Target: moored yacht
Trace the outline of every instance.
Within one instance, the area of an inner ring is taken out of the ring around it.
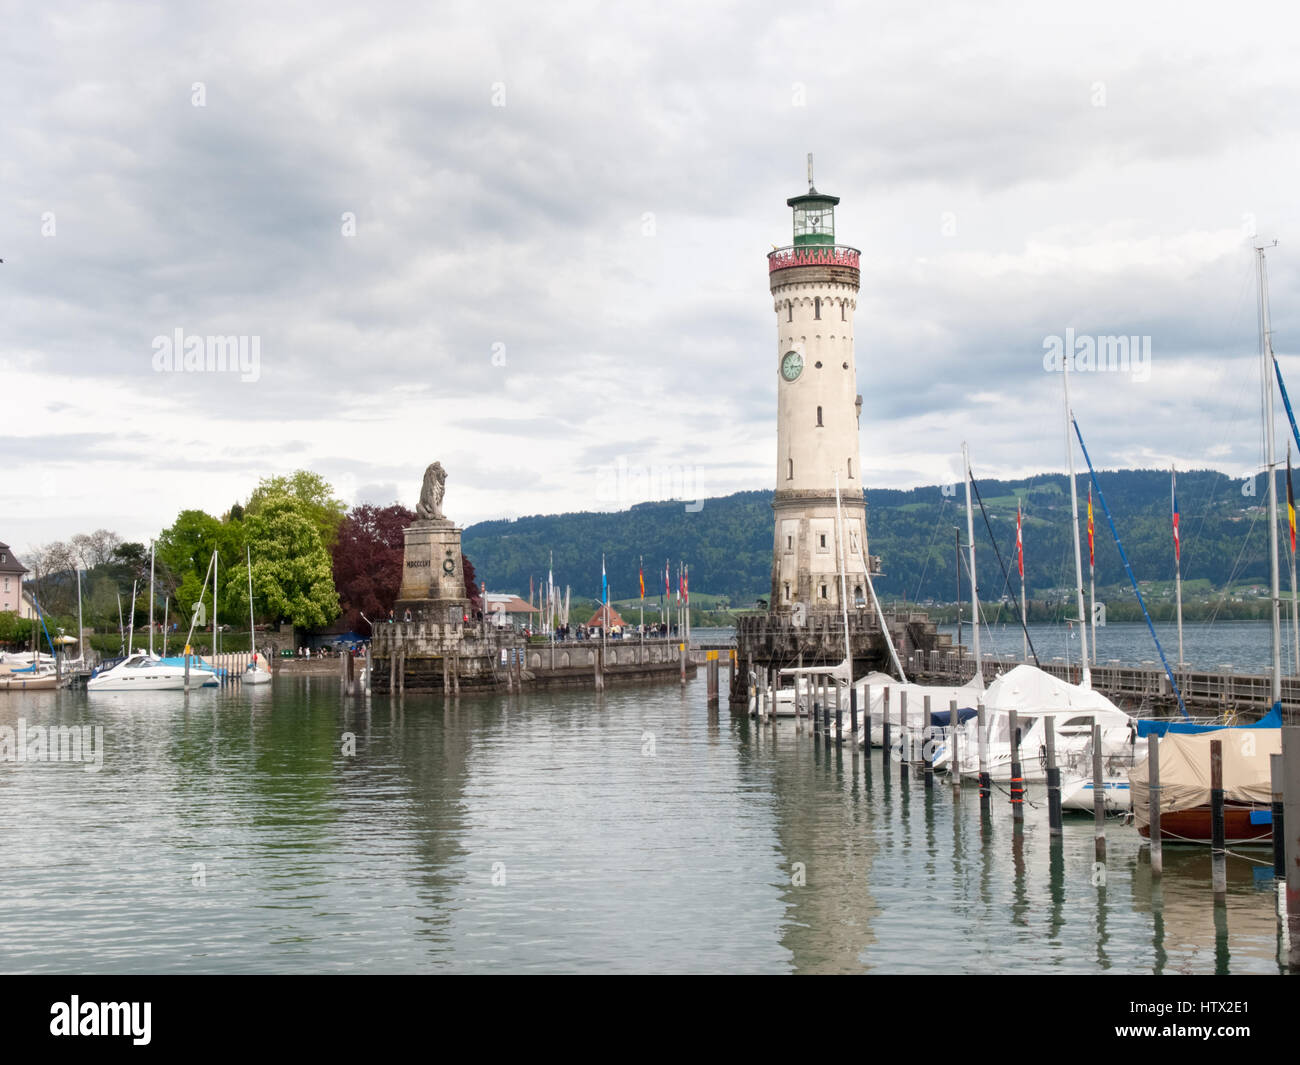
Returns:
[[[87,682],[87,691],[138,691],[183,690],[186,685],[186,669],[182,666],[166,664],[144,652],[136,652],[108,668],[97,671]],[[216,684],[216,678],[211,674],[195,674],[191,669],[190,684],[192,688],[205,686],[209,683],[204,677],[211,677],[211,683]]]

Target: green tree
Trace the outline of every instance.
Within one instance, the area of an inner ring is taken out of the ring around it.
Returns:
[[[218,555],[218,580],[223,590],[219,604],[220,617],[229,619],[242,601],[246,605],[246,592],[233,601],[229,596],[227,574],[236,571],[243,572],[245,529],[242,522],[222,522],[201,510],[187,510],[180,513],[173,525],[161,533],[155,547],[157,567],[162,584],[158,594],[170,594],[176,609],[183,616],[189,616],[204,584],[214,550]],[[211,607],[211,584],[205,602]]]
[[[274,476],[262,479],[242,512],[245,519],[255,515],[276,498],[289,497],[301,504],[304,512],[316,527],[322,546],[328,551],[333,547],[347,508],[344,502],[335,496],[333,487],[318,474],[305,470],[299,470],[288,476]]]
[[[316,628],[331,622],[340,613],[339,600],[333,581],[330,555],[322,542],[315,514],[311,506],[296,498],[281,494],[263,498],[255,510],[250,505],[244,522],[253,551],[252,573],[255,599],[265,616],[288,621],[297,627]],[[247,614],[247,572],[240,566],[230,568],[227,581],[223,581],[232,610]]]

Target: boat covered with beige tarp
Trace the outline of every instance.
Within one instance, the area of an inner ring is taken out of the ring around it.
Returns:
[[[1281,753],[1281,730],[1277,728],[1244,728],[1238,727],[1190,734],[1168,733],[1159,741],[1161,836],[1166,841],[1207,842],[1210,838],[1211,770],[1211,742],[1218,739],[1222,745],[1222,777],[1225,806],[1226,841],[1230,842],[1263,842],[1271,839],[1271,823],[1262,818],[1252,819],[1249,814],[1271,810],[1270,755]],[[1147,760],[1139,759],[1129,772],[1134,819],[1140,832],[1148,837],[1150,796]]]

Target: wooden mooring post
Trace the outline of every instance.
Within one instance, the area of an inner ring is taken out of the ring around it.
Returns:
[[[922,773],[926,790],[933,790],[933,753],[934,749],[932,720],[931,713],[931,696],[925,695],[923,701],[923,719],[921,757],[922,767]]]
[[[977,704],[977,739],[978,775],[981,815],[989,815],[991,806],[991,782],[987,764],[987,740],[986,713],[984,704],[981,699]]]
[[[718,653],[710,650],[707,654],[706,672],[707,694],[707,704],[711,707],[717,707],[719,699],[719,670]]]
[[[1211,787],[1212,881],[1215,904],[1226,903],[1226,853],[1222,764],[1222,740],[1211,740]]]
[[[900,769],[901,775],[905,780],[911,772],[912,754],[912,741],[908,710],[908,692],[905,690],[899,693],[900,705]]]
[[[1286,875],[1285,891],[1286,917],[1284,928],[1284,941],[1289,967],[1300,972],[1300,727],[1289,726],[1282,728],[1282,777],[1284,816],[1284,826],[1275,826],[1275,834],[1284,834],[1284,844]]]
[[[842,745],[842,719],[843,715],[842,704],[842,688],[840,682],[837,677],[834,683],[835,697],[835,741],[837,746]]]
[[[1017,711],[1011,710],[1009,723],[1011,744],[1010,788],[1010,801],[1013,813],[1013,822],[1019,825],[1023,823],[1023,804],[1024,786],[1020,756],[1020,736]]]
[[[1060,771],[1056,764],[1054,721],[1052,715],[1045,715],[1044,720],[1046,747],[1049,832],[1052,837],[1061,837],[1063,832],[1060,780]]]
[[[882,695],[882,770],[884,774],[889,775],[892,754],[890,711],[891,695],[891,686],[885,686]],[[869,726],[867,738],[869,754],[870,732]]]
[[[823,736],[829,743],[830,731],[831,712],[830,703],[830,683],[829,678],[822,677],[822,707],[823,719],[822,726]]]
[[[850,680],[849,689],[850,733],[850,743],[856,745],[858,734],[858,708],[856,688]]]
[[[1286,875],[1284,763],[1282,754],[1272,754],[1270,758],[1271,812],[1273,832],[1273,855],[1274,877],[1280,887],[1284,883]],[[1284,913],[1285,905],[1284,896],[1279,894]]]
[[[1102,736],[1100,724],[1094,723],[1092,733],[1092,770],[1094,794],[1094,814],[1095,856],[1097,861],[1104,861],[1106,853],[1105,818],[1105,798],[1102,753]]]
[[[1148,738],[1148,809],[1151,875],[1155,878],[1161,878],[1163,870],[1161,830],[1161,791],[1159,769],[1159,736],[1153,732]]]
[[[959,791],[961,786],[961,769],[959,743],[958,708],[957,700],[950,700],[949,743],[949,760],[951,783],[954,791]]]

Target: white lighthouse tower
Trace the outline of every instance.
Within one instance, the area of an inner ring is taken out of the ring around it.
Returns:
[[[857,391],[853,325],[859,287],[859,250],[835,243],[834,214],[839,198],[816,191],[809,155],[809,192],[786,200],[793,211],[792,243],[768,254],[770,283],[777,326],[778,432],[771,612],[785,614],[840,612],[840,564],[844,558],[849,611],[867,606],[864,569],[867,552],[865,510],[859,450],[860,396]],[[836,494],[838,481],[841,511],[837,521]],[[839,542],[841,519],[843,528],[843,555]]]

